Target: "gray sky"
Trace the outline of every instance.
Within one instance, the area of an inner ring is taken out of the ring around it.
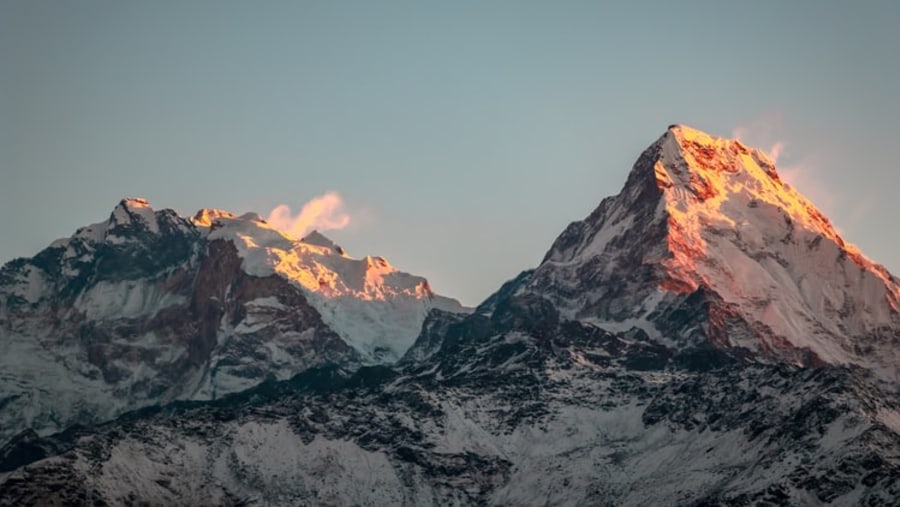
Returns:
[[[897,127],[900,116],[900,2],[667,2],[455,2],[0,1],[0,261],[32,254],[82,225],[103,220],[122,196],[141,196],[187,215],[204,206],[266,214],[281,203],[296,211],[308,200],[332,190],[341,196],[350,221],[345,229],[326,232],[355,255],[384,255],[397,267],[429,277],[435,290],[474,305],[521,269],[534,266],[567,223],[584,217],[606,196],[618,192],[638,154],[672,123],[685,123],[723,137],[735,134],[766,149],[783,142],[779,165],[787,167],[797,186],[824,209],[852,243],[896,273],[900,270]]]

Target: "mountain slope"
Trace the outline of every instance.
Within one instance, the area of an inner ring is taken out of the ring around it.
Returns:
[[[98,428],[27,441],[0,450],[0,493],[9,506],[32,501],[95,499],[117,504],[147,498],[164,504],[201,501],[222,505],[263,504],[459,505],[642,505],[653,504],[890,505],[900,498],[900,406],[896,389],[880,383],[860,368],[830,367],[815,369],[744,363],[711,348],[678,353],[638,334],[616,335],[586,324],[554,318],[552,309],[515,297],[503,303],[491,318],[475,315],[425,326],[445,337],[440,348],[425,359],[403,363],[400,368],[366,367],[349,376],[333,369],[309,370],[289,382],[267,385],[213,403],[176,405],[126,418]],[[433,314],[441,322],[450,314]]]
[[[735,141],[718,138],[676,124],[641,155],[620,195],[606,199],[587,219],[571,224],[552,246],[541,265],[520,291],[539,294],[565,310],[567,317],[592,321],[608,329],[626,329],[635,325],[658,337],[662,328],[666,339],[682,343],[709,341],[761,361],[786,361],[801,365],[830,364],[859,364],[895,380],[900,373],[900,282],[883,267],[869,260],[855,247],[844,242],[826,217],[797,191],[781,181],[773,164],[764,153]],[[668,321],[671,309],[690,297],[707,306],[703,320],[675,330]]]
[[[170,210],[154,211],[144,199],[125,199],[115,208],[107,221],[79,229],[72,237],[59,240],[33,258],[14,260],[0,269],[0,441],[28,427],[42,433],[58,431],[72,424],[106,420],[133,408],[181,399],[212,399],[251,387],[267,379],[286,379],[312,366],[327,364],[356,364],[397,360],[410,346],[430,308],[465,311],[456,301],[433,294],[426,279],[398,271],[381,258],[353,259],[318,232],[303,240],[283,236],[251,213],[240,218],[223,211],[203,210],[188,220]]]
[[[433,308],[454,312],[468,312],[457,300],[434,294],[425,278],[396,270],[385,258],[367,256],[362,259],[353,259],[343,249],[321,234],[315,231],[298,241],[270,228],[255,213],[238,218],[228,213],[214,210],[201,210],[192,222],[203,230],[208,227],[208,240],[224,239],[234,244],[243,260],[243,269],[249,274],[262,277],[277,274],[299,286],[327,324],[362,355],[364,361],[370,363],[390,362],[399,359],[412,344],[427,313]],[[217,217],[210,221],[209,215]]]

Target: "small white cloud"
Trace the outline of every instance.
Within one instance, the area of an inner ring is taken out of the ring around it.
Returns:
[[[298,238],[301,238],[313,230],[325,231],[345,228],[351,221],[350,215],[345,211],[343,198],[336,192],[331,191],[316,197],[305,203],[296,216],[292,215],[290,207],[285,204],[280,204],[271,211],[266,220],[271,226],[282,232]]]

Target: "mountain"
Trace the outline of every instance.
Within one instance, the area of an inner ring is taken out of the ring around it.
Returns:
[[[79,229],[73,236],[56,241],[31,259],[15,259],[0,270],[0,438],[3,442],[28,427],[44,435],[73,425],[104,421],[136,408],[182,399],[207,400],[249,388],[269,379],[287,379],[310,367],[327,364],[354,365],[396,361],[410,347],[430,309],[466,311],[457,301],[434,294],[425,279],[396,270],[382,257],[354,258],[317,231],[299,240],[274,230],[253,213],[238,217],[225,211],[205,209],[186,219],[169,210],[154,211],[145,199],[124,199],[115,208],[106,221]]]
[[[772,162],[759,151],[682,126],[672,126],[639,157],[619,195],[605,199],[587,219],[572,224],[556,240],[539,266],[509,281],[470,314],[433,309],[423,321],[420,334],[399,362],[389,365],[318,364],[287,380],[273,381],[211,401],[180,401],[127,414],[114,421],[46,436],[23,432],[0,450],[0,505],[54,502],[156,503],[383,505],[894,505],[900,501],[900,383],[897,379],[897,279],[842,240],[822,213],[780,179]]]
[[[674,347],[709,342],[759,361],[781,361],[806,366],[821,364],[860,364],[894,380],[900,377],[900,281],[842,239],[828,219],[809,201],[780,179],[771,160],[762,152],[735,141],[716,138],[684,126],[674,126],[640,156],[621,194],[607,199],[585,220],[571,224],[553,245],[539,268],[519,291],[538,294],[552,301],[570,318],[585,319],[612,331],[636,326],[656,337],[675,340]],[[698,321],[678,321],[678,310],[697,313]]]

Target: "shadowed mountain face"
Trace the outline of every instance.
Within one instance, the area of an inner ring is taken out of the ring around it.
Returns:
[[[359,366],[366,351],[332,330],[311,290],[276,268],[267,275],[246,267],[254,252],[206,232],[203,254],[192,261],[191,287],[171,319],[186,312],[198,338],[186,352],[185,364],[207,364],[219,348],[221,328],[203,322],[247,322],[248,302],[275,295],[277,302],[251,320],[271,330],[229,356],[238,364],[255,350],[276,342],[303,363],[291,380],[272,380],[215,401],[182,401],[134,412],[106,424],[72,428],[48,437],[25,431],[0,450],[0,505],[42,502],[273,504],[464,505],[720,505],[893,505],[900,501],[900,395],[896,376],[900,334],[897,279],[844,241],[812,204],[780,180],[772,163],[758,150],[675,125],[639,157],[620,195],[605,199],[587,219],[569,225],[537,267],[508,282],[471,314],[430,307],[416,340],[396,364]],[[318,331],[292,338],[289,330],[302,326]],[[272,369],[277,362],[261,357],[259,367]]]

